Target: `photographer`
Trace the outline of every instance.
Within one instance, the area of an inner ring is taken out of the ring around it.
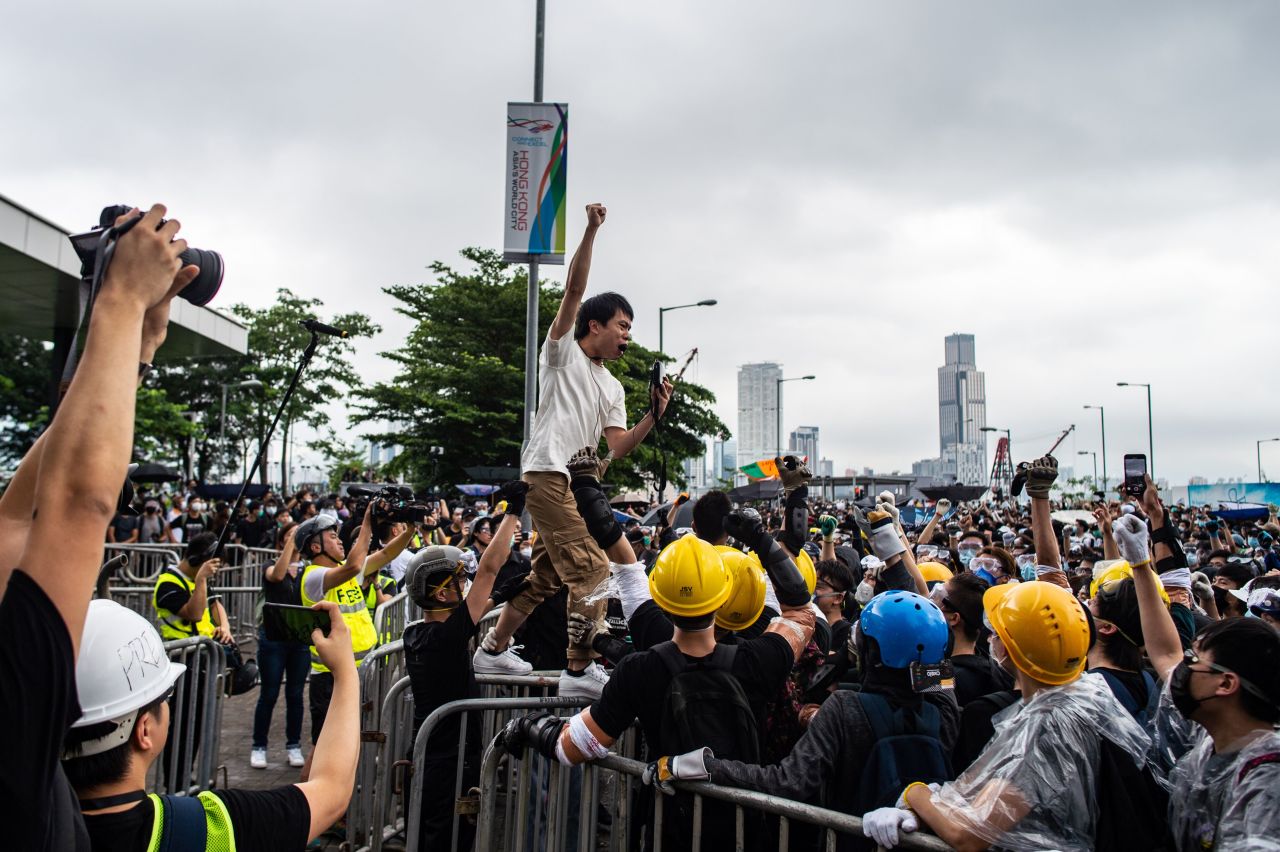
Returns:
[[[139,363],[149,365],[166,334],[170,302],[200,272],[196,266],[182,266],[178,258],[187,243],[177,238],[178,221],[163,222],[166,208],[156,204],[118,243],[93,307],[79,367],[49,427],[27,453],[0,501],[0,708],[0,726],[11,734],[0,784],[0,812],[8,848],[27,850],[85,848],[89,843],[76,799],[58,763],[65,732],[80,717],[75,680],[75,666],[89,603],[102,558],[102,541],[117,504],[131,449]],[[137,215],[131,210],[117,224]]]

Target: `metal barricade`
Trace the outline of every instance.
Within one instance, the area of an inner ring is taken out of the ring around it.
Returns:
[[[409,622],[421,615],[420,609],[410,600],[407,592],[402,591],[376,608],[373,619],[376,633],[380,644],[388,643],[402,638],[405,627]]]
[[[473,650],[479,647],[492,629],[496,627],[499,616],[506,605],[507,604],[503,603],[496,606],[482,617],[477,625],[477,630],[475,637]]]
[[[613,774],[616,779],[616,801],[607,849],[625,849],[630,832],[632,794],[647,764],[615,753],[583,765],[579,796],[571,795],[568,768],[549,761],[552,777],[546,799],[547,811],[530,813],[527,786],[531,772],[517,772],[538,757],[528,752],[518,764],[491,741],[481,763],[478,824],[475,848],[520,852],[528,848],[592,852],[599,847],[597,810],[601,774]],[[751,810],[778,816],[778,849],[788,850],[792,821],[816,826],[823,830],[825,851],[835,852],[839,833],[862,838],[862,818],[760,792],[700,782],[674,782],[676,788],[693,794],[693,817],[690,847],[696,852],[701,848],[704,798],[734,805],[737,849],[746,848],[746,811]],[[909,850],[950,850],[949,846],[935,836],[919,833],[901,835],[898,848]],[[655,793],[653,819],[642,821],[652,833],[652,848],[661,849],[665,795]],[[542,844],[526,844],[531,829],[543,825],[547,829]],[[576,810],[577,831],[571,831],[570,818]],[[508,766],[504,785],[499,767]],[[411,838],[414,821],[409,820]]]
[[[117,578],[120,582],[135,585],[153,584],[164,567],[176,567],[186,551],[183,544],[119,544],[105,543],[104,548],[104,561],[122,553],[128,554],[129,558],[128,564],[117,570]]]
[[[583,698],[530,697],[499,699],[470,699],[451,702],[436,709],[426,718],[417,733],[413,749],[412,776],[409,780],[410,801],[404,818],[407,850],[419,849],[419,831],[428,740],[435,729],[451,716],[461,715],[454,785],[454,807],[450,851],[458,848],[460,822],[464,810],[474,814],[480,805],[463,788],[465,763],[464,759],[471,713],[479,711],[481,715],[480,742],[490,742],[516,713],[537,709],[572,710],[590,705],[590,700]],[[521,789],[527,794],[529,790],[529,772],[520,773]],[[498,848],[481,842],[476,845],[477,850]]]
[[[207,637],[194,637],[163,643],[170,660],[188,667],[176,683],[170,703],[170,727],[166,749],[152,766],[148,786],[153,792],[189,795],[212,788],[219,758],[226,660],[222,646]]]
[[[364,659],[359,667],[361,748],[357,763],[355,787],[347,813],[348,835],[354,847],[365,841],[364,827],[370,822],[378,771],[384,752],[383,745],[387,736],[382,724],[382,710],[389,692],[396,683],[403,679],[407,683],[402,640],[398,639],[374,648]]]
[[[249,639],[256,638],[260,616],[259,606],[263,593],[261,585],[245,586],[227,586],[219,583],[209,588],[210,598],[217,596],[226,612],[229,622],[229,628],[238,644],[242,644]]]

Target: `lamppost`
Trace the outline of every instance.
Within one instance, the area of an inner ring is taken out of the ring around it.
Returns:
[[[1117,382],[1117,387],[1142,387],[1146,389],[1148,414],[1149,449],[1148,458],[1148,473],[1155,482],[1154,463],[1154,450],[1152,420],[1151,387],[1150,383],[1139,383]]]
[[[1097,453],[1094,451],[1081,450],[1077,451],[1077,455],[1091,455],[1093,458],[1093,480],[1094,490],[1098,491],[1098,484]]]
[[[250,379],[239,382],[221,384],[221,405],[219,447],[220,454],[224,457],[222,467],[225,473],[225,434],[227,397],[229,388],[248,389],[261,389],[263,386],[261,381],[254,379]]]
[[[1263,482],[1263,476],[1260,452],[1261,443],[1268,442],[1273,442],[1280,441],[1280,437],[1277,438],[1263,439],[1256,441],[1258,474],[1258,481]]]
[[[776,380],[775,408],[776,412],[777,438],[778,443],[776,456],[781,456],[782,444],[781,430],[782,426],[781,417],[781,385],[785,382],[815,380],[815,375],[808,375],[800,377],[782,378]]]
[[[708,299],[693,303],[659,308],[659,352],[664,351],[663,346],[664,339],[663,332],[663,322],[665,312],[670,311],[687,308],[703,306],[713,306],[717,304],[717,300],[713,299]]]
[[[1083,409],[1095,409],[1099,411],[1100,418],[1102,461],[1103,491],[1106,492],[1108,487],[1107,482],[1108,479],[1105,434],[1105,412],[1103,406],[1088,405],[1084,405]]]

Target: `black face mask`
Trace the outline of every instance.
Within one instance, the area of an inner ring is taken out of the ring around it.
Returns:
[[[1201,705],[1202,700],[1194,697],[1190,691],[1190,683],[1193,672],[1188,662],[1184,659],[1171,672],[1169,682],[1170,694],[1175,707],[1184,718],[1190,720],[1192,715]]]

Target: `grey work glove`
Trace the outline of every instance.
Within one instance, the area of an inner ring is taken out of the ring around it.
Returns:
[[[714,756],[712,750],[704,747],[677,756],[664,756],[651,763],[642,772],[642,782],[648,785],[655,785],[665,794],[674,794],[675,790],[670,782],[674,780],[708,780],[710,776],[706,766],[706,760]]]
[[[798,488],[805,485],[812,477],[810,470],[800,458],[794,455],[787,456],[774,459],[783,487],[784,497],[789,495]]]
[[[855,509],[855,519],[870,543],[874,555],[886,562],[892,557],[905,552],[906,548],[890,513],[878,508],[864,515]]]
[[[608,631],[607,625],[592,620],[580,613],[574,612],[568,614],[567,623],[567,631],[570,644],[581,646],[589,646],[594,636],[602,630]]]

